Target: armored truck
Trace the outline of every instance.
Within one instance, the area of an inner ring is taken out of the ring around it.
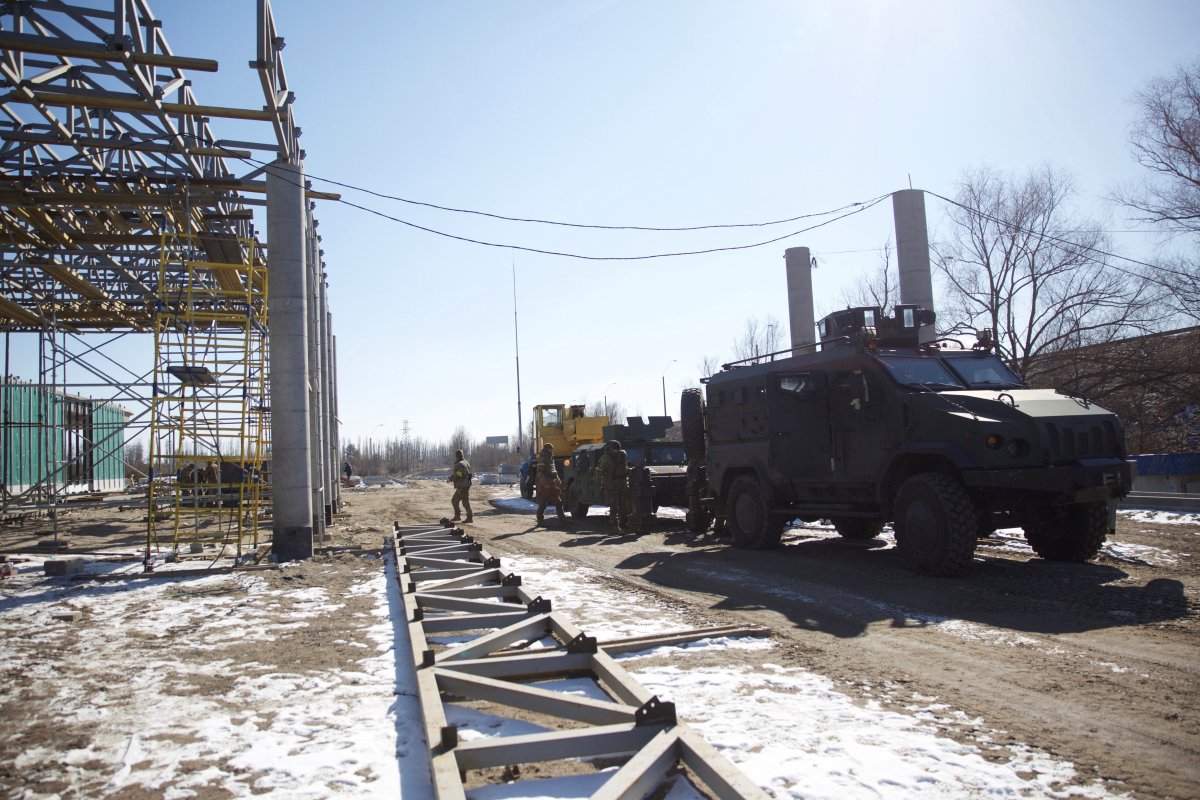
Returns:
[[[634,532],[647,532],[659,508],[664,505],[683,507],[687,505],[687,480],[684,449],[680,441],[670,441],[663,438],[674,423],[670,416],[652,416],[644,421],[639,417],[629,418],[625,425],[608,425],[603,428],[605,442],[582,445],[564,462],[563,477],[566,493],[567,510],[577,519],[585,517],[591,505],[606,504],[594,469],[608,441],[619,440],[628,455],[631,510],[628,514],[628,525]]]
[[[871,539],[891,521],[899,553],[915,571],[940,576],[964,575],[972,564],[977,540],[1002,526],[1021,527],[1032,549],[1044,559],[1082,562],[1094,557],[1115,525],[1115,502],[1131,489],[1132,471],[1125,450],[1123,428],[1115,415],[1083,398],[1054,390],[1028,388],[994,352],[990,331],[980,331],[972,347],[948,339],[921,344],[920,329],[933,323],[933,312],[902,304],[888,318],[879,307],[854,308],[828,315],[819,325],[820,342],[805,353],[790,351],[726,365],[700,389],[686,390],[681,399],[681,421],[688,458],[688,526],[699,533],[713,522],[728,529],[735,547],[756,549],[776,546],[788,521],[826,519],[847,539]]]

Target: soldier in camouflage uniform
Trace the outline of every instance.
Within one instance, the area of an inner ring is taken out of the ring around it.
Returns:
[[[620,448],[620,441],[610,440],[607,445],[596,466],[601,488],[609,508],[610,520],[614,530],[619,533],[623,532],[623,526],[626,522],[630,496],[628,479],[629,473],[627,452]]]
[[[537,458],[536,467],[536,494],[538,505],[536,521],[539,526],[544,523],[544,512],[547,506],[551,504],[555,506],[560,524],[565,524],[564,508],[565,502],[562,483],[556,469],[553,454],[553,446],[549,443],[545,443]]]
[[[469,497],[469,493],[473,477],[470,464],[465,458],[462,449],[455,451],[455,464],[448,479],[453,485],[455,490],[452,499],[454,514],[450,521],[461,521],[460,510],[460,503],[466,509],[466,519],[462,520],[465,524],[474,522]]]

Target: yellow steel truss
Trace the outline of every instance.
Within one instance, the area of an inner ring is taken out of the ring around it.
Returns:
[[[209,260],[212,243],[169,235],[162,239],[157,296],[153,298],[155,348],[150,449],[151,475],[147,529],[147,554],[167,548],[177,554],[185,544],[199,551],[206,544],[219,546],[237,557],[258,547],[260,513],[269,499],[269,436],[267,318],[267,270],[255,241],[246,239],[223,241],[219,251],[226,256],[235,251],[240,263]]]

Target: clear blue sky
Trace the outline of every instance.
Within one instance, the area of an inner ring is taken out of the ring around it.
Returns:
[[[1147,80],[1200,56],[1200,2],[1009,1],[815,2],[783,1],[433,2],[274,0],[309,174],[433,203],[511,215],[600,224],[670,226],[763,221],[830,209],[911,185],[951,196],[962,170],[985,165],[1018,173],[1048,163],[1076,176],[1080,210],[1130,228],[1101,198],[1119,181],[1140,176],[1126,144],[1133,92]],[[840,294],[878,265],[878,248],[893,235],[890,200],[859,216],[763,248],[693,257],[632,262],[592,262],[458,243],[326,201],[318,206],[338,347],[342,438],[398,436],[405,418],[420,437],[443,440],[460,424],[478,438],[517,430],[512,264],[516,265],[523,415],[536,403],[596,401],[606,394],[636,413],[662,413],[661,379],[665,371],[670,414],[678,415],[678,389],[695,383],[705,355],[727,358],[748,317],[787,319],[783,249],[808,245],[821,262],[814,278],[819,313],[840,306]],[[414,207],[341,189],[344,198],[421,225],[476,239],[597,255],[626,255],[752,243],[799,229],[803,224],[685,234],[605,233],[498,222]],[[220,73],[192,75],[200,103],[258,107],[262,97],[247,61],[254,57],[253,2],[153,3],[177,54],[219,58]],[[1116,236],[1118,250],[1145,256],[1148,236]],[[937,238],[943,208],[929,201],[931,238]],[[252,135],[217,119],[213,126],[230,138]]]

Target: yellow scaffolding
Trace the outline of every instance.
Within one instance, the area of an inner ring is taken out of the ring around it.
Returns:
[[[212,544],[237,557],[258,547],[260,512],[269,502],[269,409],[266,266],[255,240],[229,239],[218,244],[165,234],[162,238],[157,296],[152,299],[155,340],[150,449],[151,476],[147,522],[147,557],[166,548],[177,555],[185,544],[194,552]],[[239,258],[239,263],[209,260],[212,250]]]

